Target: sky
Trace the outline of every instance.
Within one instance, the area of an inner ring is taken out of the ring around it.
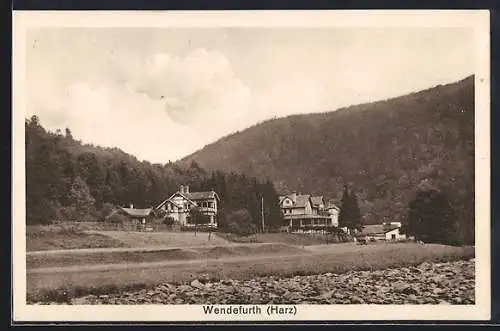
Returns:
[[[332,111],[345,106],[390,98],[462,79],[474,73],[474,45],[473,30],[462,28],[400,28],[379,29],[345,28],[115,28],[41,28],[28,31],[26,48],[27,118],[36,113],[44,127],[52,131],[69,127],[75,137],[83,142],[109,147],[118,147],[142,160],[163,163],[177,160],[226,135],[271,118],[294,114]]]

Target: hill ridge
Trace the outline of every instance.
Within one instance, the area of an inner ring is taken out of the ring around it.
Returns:
[[[400,220],[405,217],[407,205],[420,181],[424,179],[432,180],[449,195],[461,219],[460,224],[473,224],[474,194],[474,74],[454,83],[440,85],[394,98],[340,108],[334,111],[306,114],[296,114],[281,118],[273,118],[222,138],[178,161],[177,164],[188,164],[195,160],[201,167],[248,174],[259,177],[269,177],[281,193],[292,189],[313,194],[322,194],[337,201],[344,184],[350,184],[358,194],[367,222],[379,222],[384,219]]]

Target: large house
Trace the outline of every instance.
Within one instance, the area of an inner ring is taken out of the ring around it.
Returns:
[[[160,211],[164,213],[166,217],[170,217],[177,223],[184,227],[193,227],[196,225],[190,218],[190,213],[193,208],[197,208],[203,215],[207,216],[208,222],[205,226],[213,227],[217,226],[216,218],[218,206],[220,200],[216,192],[212,191],[198,192],[190,192],[188,185],[181,185],[178,191],[162,202],[155,208],[156,211]]]
[[[289,227],[292,232],[318,229],[331,226],[338,227],[338,214],[339,208],[330,202],[326,205],[322,196],[313,196],[306,194],[304,195],[293,192],[288,195],[283,195],[279,197],[280,204],[284,217],[284,219],[288,221]]]

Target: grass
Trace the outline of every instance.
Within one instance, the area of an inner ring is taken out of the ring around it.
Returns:
[[[91,248],[146,247],[165,246],[178,247],[216,245],[223,245],[229,242],[222,238],[212,234],[209,241],[208,233],[200,233],[195,234],[191,232],[146,232],[124,231],[100,231],[90,230],[83,225],[77,223],[69,224],[27,226],[26,236],[27,242],[27,251],[36,251]]]
[[[126,247],[128,245],[118,240],[102,234],[94,233],[87,233],[85,228],[78,225],[68,224],[63,225],[27,226],[26,233],[26,247],[27,251],[40,251],[49,250],[70,249],[93,248],[103,248]]]
[[[125,268],[104,268],[100,270],[59,271],[51,273],[37,273],[27,272],[27,302],[42,301],[67,301],[72,297],[88,294],[101,294],[117,292],[128,289],[148,288],[163,282],[179,283],[190,281],[202,274],[213,279],[231,278],[236,279],[247,279],[262,276],[290,277],[298,275],[317,274],[329,272],[334,273],[342,273],[352,270],[373,270],[415,265],[425,262],[444,262],[470,258],[474,257],[474,247],[456,247],[440,245],[420,245],[404,243],[367,246],[343,245],[331,245],[331,250],[287,255],[257,256],[245,256],[228,259],[219,259],[186,261],[165,265],[129,265]]]
[[[26,265],[27,269],[43,268],[64,267],[83,265],[116,264],[125,263],[143,263],[165,261],[179,261],[207,259],[215,259],[227,257],[244,256],[252,256],[268,254],[279,254],[304,253],[305,251],[297,247],[281,244],[263,244],[261,245],[221,246],[212,247],[208,246],[204,247],[164,249],[151,251],[145,250],[134,251],[86,252],[73,253],[69,252],[59,252],[56,254],[28,254],[26,258]]]
[[[212,234],[209,241],[209,234],[200,232],[196,233],[190,232],[143,232],[121,231],[93,231],[90,233],[105,235],[124,243],[130,247],[147,247],[162,246],[181,247],[194,246],[217,245],[223,245],[229,243],[224,239]]]
[[[225,233],[217,233],[217,236],[229,241],[237,243],[281,243],[295,245],[301,245],[305,246],[323,244],[327,244],[326,236],[322,234],[311,234],[289,233],[257,233],[252,235],[246,236],[239,236],[235,234]],[[330,239],[330,244],[332,241]]]

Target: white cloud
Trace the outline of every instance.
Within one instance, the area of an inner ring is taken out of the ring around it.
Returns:
[[[127,76],[126,81],[136,91],[145,95],[154,100],[163,100],[165,104],[165,110],[172,120],[180,124],[194,127],[210,123],[222,121],[226,123],[241,119],[248,115],[249,107],[251,101],[250,90],[235,77],[232,67],[226,57],[220,53],[203,49],[197,49],[182,57],[172,57],[167,54],[154,54],[143,60],[137,66],[122,62],[123,70]]]
[[[199,49],[188,54],[183,58],[173,58],[166,54],[155,54],[139,60],[130,56],[114,57],[113,72],[118,77],[117,84],[109,84],[109,80],[102,80],[108,84],[96,84],[92,82],[76,82],[63,89],[48,85],[41,93],[33,92],[32,96],[36,103],[36,109],[43,113],[41,120],[50,130],[61,128],[62,124],[70,127],[74,135],[86,142],[92,142],[106,146],[117,146],[142,159],[160,162],[177,159],[237,129],[241,129],[249,124],[250,91],[235,77],[230,64],[224,56],[216,52]]]

